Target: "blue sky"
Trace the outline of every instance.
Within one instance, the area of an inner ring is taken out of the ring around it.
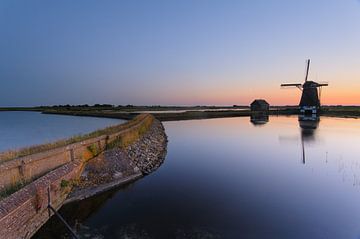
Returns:
[[[296,104],[300,93],[295,90],[280,90],[279,83],[303,81],[306,58],[312,58],[310,77],[315,80],[329,82],[330,86],[324,90],[323,103],[360,104],[360,15],[360,3],[356,0],[262,0],[226,1],[222,0],[142,1],[85,1],[1,0],[0,5],[0,106],[26,106],[52,104],[90,104],[99,103],[153,105],[196,105],[200,104],[219,105],[247,104],[255,98],[265,98],[273,104]]]

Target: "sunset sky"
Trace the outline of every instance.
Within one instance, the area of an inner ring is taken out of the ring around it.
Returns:
[[[322,104],[343,104],[360,105],[360,1],[356,0],[205,0],[142,0],[101,1],[1,0],[0,8],[0,106],[26,106],[64,104],[89,104],[100,103],[146,105],[248,105],[254,98],[264,98],[274,105],[298,104],[301,92],[297,89],[280,89],[280,83],[303,82],[305,75],[305,60],[311,57],[310,79],[329,83],[329,87],[323,89]]]

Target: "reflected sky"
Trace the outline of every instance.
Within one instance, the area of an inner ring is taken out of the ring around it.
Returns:
[[[0,151],[25,147],[33,145],[47,143],[81,134],[89,133],[95,130],[103,128],[112,125],[118,124],[125,121],[124,120],[103,118],[58,115],[42,114],[38,112],[0,112]]]
[[[159,170],[127,188],[114,193],[101,201],[96,198],[68,207],[79,208],[86,203],[88,208],[96,204],[96,210],[82,218],[73,210],[62,210],[69,221],[78,221],[78,228],[81,235],[89,235],[93,238],[122,238],[133,235],[137,238],[292,238],[358,239],[360,235],[360,206],[358,202],[360,197],[359,177],[360,167],[359,160],[360,150],[356,142],[360,142],[359,120],[353,119],[321,118],[311,140],[300,140],[303,138],[298,117],[270,117],[268,123],[260,127],[253,126],[248,117],[171,122],[165,122],[166,131],[169,137],[168,154],[164,163]],[[61,234],[48,223],[35,238],[44,238]],[[302,159],[302,141],[306,150],[306,164]]]

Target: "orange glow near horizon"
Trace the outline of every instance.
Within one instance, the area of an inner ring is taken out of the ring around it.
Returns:
[[[302,76],[296,78],[297,74],[301,76],[301,72],[292,72],[281,75],[277,79],[269,77],[268,79],[261,73],[257,73],[249,74],[246,81],[241,75],[217,75],[209,77],[207,81],[204,81],[200,84],[196,83],[196,76],[188,76],[181,86],[167,85],[166,90],[157,95],[160,104],[175,105],[234,105],[248,105],[255,99],[265,99],[272,105],[298,105],[301,97],[302,92],[295,87],[291,88],[281,88],[280,83],[301,83]],[[359,91],[360,87],[360,71],[356,70],[344,72],[342,71],[338,72],[330,69],[324,72],[327,74],[313,80],[320,82],[328,82],[329,86],[321,88],[321,104],[326,105],[360,105],[360,95]],[[152,97],[150,96],[142,99],[145,103]],[[223,79],[221,82],[217,79]],[[297,78],[294,80],[290,79]]]
[[[263,89],[248,91],[235,89],[220,91],[222,90],[214,90],[205,94],[200,94],[204,92],[187,92],[185,100],[182,95],[173,95],[165,98],[171,98],[173,102],[181,102],[186,105],[248,105],[255,99],[259,99],[259,98],[267,100],[272,105],[298,105],[299,103],[302,92],[297,88],[289,89],[281,89],[279,87],[275,89]],[[322,90],[321,103],[324,105],[360,105],[360,93],[353,89],[337,89],[325,88]]]

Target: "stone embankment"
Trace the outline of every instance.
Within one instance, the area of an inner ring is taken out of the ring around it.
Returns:
[[[30,238],[52,215],[48,209],[48,199],[53,208],[58,210],[66,201],[79,200],[86,198],[139,178],[157,168],[163,162],[166,152],[167,139],[163,128],[160,122],[150,115],[143,114],[124,124],[99,132],[105,132],[105,134],[69,145],[36,154],[14,159],[0,164],[0,174],[9,177],[0,178],[0,182],[5,185],[25,180],[32,180],[22,188],[0,200],[0,239]],[[39,165],[43,165],[35,175],[34,171]],[[11,176],[6,173],[11,168]]]
[[[166,154],[166,149],[167,139],[165,134],[165,130],[163,126],[160,122],[156,120],[153,125],[148,132],[144,137],[128,147],[127,152],[128,156],[137,166],[143,174],[148,174],[152,172],[158,168],[162,164]]]
[[[118,147],[113,149],[107,150],[100,156],[89,161],[84,170],[77,185],[66,201],[66,203],[82,200],[111,189],[135,180],[156,170],[163,162],[166,155],[167,137],[163,126],[160,121],[154,120],[152,125],[144,135],[132,144],[125,148]]]

